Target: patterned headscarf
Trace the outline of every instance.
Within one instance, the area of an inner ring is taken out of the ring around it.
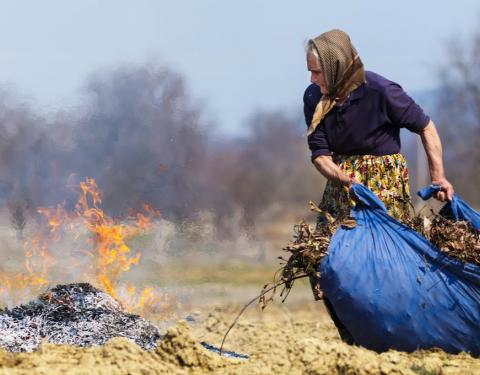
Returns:
[[[365,82],[365,71],[361,60],[348,35],[342,30],[335,29],[324,33],[308,42],[318,51],[319,62],[325,78],[328,93],[324,94],[317,105],[310,125],[308,131],[309,135],[314,132],[318,125],[326,115],[333,107],[337,101],[342,101],[346,99],[351,92]]]

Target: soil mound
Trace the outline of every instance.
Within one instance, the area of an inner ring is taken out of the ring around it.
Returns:
[[[199,343],[203,338],[210,342],[218,343],[233,317],[222,314],[214,314],[207,317],[202,324],[192,328],[184,321],[170,328],[155,350],[145,351],[131,341],[123,338],[112,339],[103,346],[82,347],[44,343],[34,353],[10,353],[0,350],[0,375],[7,374],[100,374],[210,374],[319,374],[329,375],[342,374],[363,375],[406,374],[410,375],[441,374],[477,374],[480,367],[480,361],[466,354],[450,355],[440,351],[425,351],[408,354],[394,351],[379,354],[359,347],[347,345],[340,341],[332,324],[318,319],[318,311],[306,314],[301,312],[285,315],[284,311],[276,311],[272,308],[269,312],[254,318],[248,317],[237,325],[229,340],[234,349],[251,355],[250,360],[238,360],[221,357],[203,348]]]
[[[58,345],[47,343],[41,344],[36,352],[30,353],[8,353],[0,349],[0,374],[46,374],[50,375],[61,374],[140,374],[203,374],[208,372],[223,373],[222,369],[228,366],[234,367],[241,361],[223,358],[203,348],[194,338],[189,328],[185,322],[181,322],[174,327],[168,330],[163,340],[159,341],[157,349],[146,351],[131,341],[124,338],[113,338],[103,346],[81,348],[76,346]]]

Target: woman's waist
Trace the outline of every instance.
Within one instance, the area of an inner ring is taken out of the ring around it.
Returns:
[[[382,164],[387,163],[402,164],[406,164],[406,160],[405,156],[401,153],[395,153],[382,155],[368,154],[354,155],[334,153],[332,156],[334,163],[339,164],[349,162],[357,164],[359,163],[363,164],[382,163]]]

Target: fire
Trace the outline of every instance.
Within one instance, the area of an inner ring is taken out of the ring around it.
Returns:
[[[128,296],[123,300],[126,300],[128,305],[133,312],[140,313],[145,316],[155,314],[159,312],[159,310],[164,310],[171,307],[173,305],[173,301],[170,295],[166,294],[161,295],[155,292],[154,288],[150,287],[146,287],[139,293],[137,293],[136,287],[130,285],[127,289]]]
[[[89,178],[80,183],[79,195],[74,212],[67,212],[63,205],[53,208],[39,208],[38,212],[46,221],[48,230],[25,241],[24,248],[24,271],[14,275],[0,274],[0,282],[2,286],[0,293],[10,290],[28,288],[35,292],[43,289],[53,282],[57,282],[62,280],[51,280],[49,276],[49,270],[56,262],[55,258],[50,254],[48,245],[61,240],[64,233],[72,234],[76,240],[80,239],[80,229],[86,228],[90,234],[87,240],[85,252],[91,260],[91,271],[96,279],[94,283],[122,302],[127,308],[138,313],[153,312],[156,306],[165,306],[171,303],[166,296],[159,296],[151,286],[139,291],[133,286],[126,287],[120,284],[120,277],[140,262],[141,256],[139,251],[135,252],[127,245],[128,240],[152,228],[152,219],[160,216],[159,212],[145,203],[142,207],[142,212],[129,211],[129,220],[119,221],[109,216],[101,209],[102,195],[94,179]],[[70,263],[73,268],[80,261],[73,257]]]
[[[116,289],[121,273],[129,271],[132,265],[136,265],[140,260],[141,253],[133,254],[126,241],[142,232],[150,224],[150,217],[146,215],[142,215],[142,219],[132,225],[128,224],[117,223],[100,209],[101,199],[101,194],[94,180],[88,179],[80,184],[81,190],[81,194],[76,206],[77,215],[82,218],[85,225],[93,235],[93,250],[96,260],[96,270],[97,282],[110,294],[114,297],[119,298]]]
[[[48,285],[49,281],[48,273],[49,269],[55,262],[53,257],[49,253],[47,244],[51,241],[58,240],[59,236],[59,229],[62,224],[64,213],[58,206],[56,209],[47,209],[41,208],[36,210],[47,219],[49,230],[48,235],[43,235],[39,234],[23,242],[24,258],[23,264],[24,268],[24,272],[10,273],[4,272],[0,274],[0,295],[7,295],[11,298],[14,298],[24,290],[29,288],[32,292],[36,292]]]
[[[48,270],[55,260],[49,255],[47,244],[45,240],[37,238],[24,242],[24,250],[25,258],[24,265],[26,272],[25,274],[18,274],[17,276],[21,281],[21,285],[26,286],[28,285],[42,287],[48,285]]]
[[[47,224],[49,228],[50,232],[50,236],[52,240],[58,240],[60,235],[59,233],[61,228],[62,224],[65,223],[68,217],[67,213],[62,206],[58,205],[55,209],[49,208],[44,208],[42,207],[37,209],[37,212],[43,216],[47,220]]]

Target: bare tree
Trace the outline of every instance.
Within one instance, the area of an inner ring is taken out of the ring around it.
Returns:
[[[322,180],[309,161],[309,157],[303,121],[300,117],[294,118],[281,111],[261,111],[253,114],[248,120],[246,125],[249,130],[247,138],[241,139],[236,139],[229,148],[224,148],[219,154],[214,166],[217,175],[211,179],[216,180],[216,185],[226,187],[223,196],[226,202],[230,203],[230,210],[234,207],[241,207],[244,215],[244,225],[254,233],[255,222],[261,214],[273,206],[282,207],[285,215],[295,205],[306,207],[309,200],[319,199],[322,189]],[[271,217],[272,222],[279,217]]]
[[[213,141],[215,127],[203,121],[202,108],[189,95],[183,78],[178,74],[155,63],[100,71],[89,78],[85,89],[86,105],[70,112],[59,112],[53,120],[47,121],[15,97],[7,94],[0,95],[0,203],[27,201],[29,210],[66,201],[73,203],[76,196],[66,186],[67,181],[78,181],[86,177],[94,177],[104,193],[104,207],[112,214],[124,214],[131,208],[138,208],[143,203],[150,203],[162,212],[164,217],[181,222],[185,218],[201,210],[213,212],[218,224],[227,223],[235,212],[243,211],[243,224],[254,232],[256,220],[273,207],[287,214],[291,207],[305,207],[308,200],[320,199],[323,181],[310,163],[302,117],[291,116],[282,111],[260,111],[253,114],[244,125],[249,129],[247,136]],[[11,203],[11,212],[17,227],[24,225],[24,206]]]
[[[7,205],[9,210],[10,216],[10,222],[12,227],[16,232],[16,236],[18,240],[23,240],[23,232],[25,228],[27,221],[27,214],[28,206],[27,202],[23,199],[19,197],[14,196],[9,201]]]
[[[204,161],[205,149],[205,137],[201,125],[201,111],[193,103],[186,91],[184,81],[178,74],[154,65],[147,65],[135,67],[125,67],[95,75],[90,80],[87,86],[86,94],[90,104],[76,126],[75,131],[76,154],[72,161],[75,170],[83,176],[95,177],[104,191],[106,208],[115,213],[124,213],[130,207],[136,207],[143,202],[148,202],[156,206],[168,217],[179,218],[197,209],[202,203],[200,188],[197,183],[196,176]]]
[[[478,205],[478,186],[480,182],[480,33],[476,32],[468,41],[464,42],[453,40],[448,44],[447,52],[448,58],[440,73],[441,90],[437,109],[438,121],[444,144],[447,171],[457,191],[469,201]]]
[[[30,209],[34,209],[41,205],[54,204],[58,198],[58,192],[54,190],[60,180],[64,180],[64,176],[60,176],[58,172],[63,169],[62,165],[66,160],[55,144],[55,125],[48,126],[43,118],[35,113],[28,105],[24,103],[11,93],[3,91],[0,96],[0,200],[5,204],[12,199],[16,201],[27,201],[31,203]]]

